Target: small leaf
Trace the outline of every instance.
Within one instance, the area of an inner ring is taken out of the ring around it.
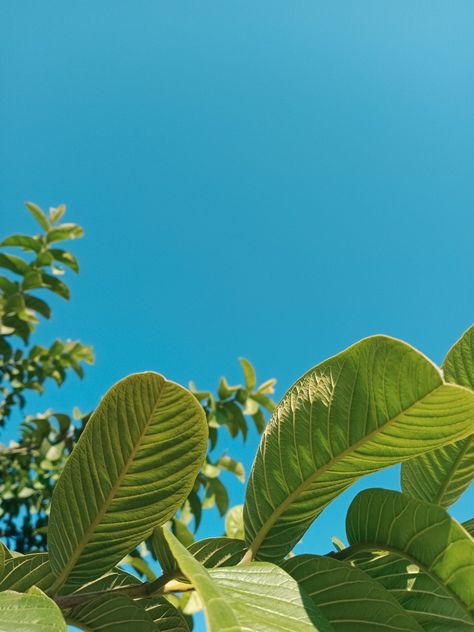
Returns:
[[[60,220],[64,214],[66,210],[66,205],[62,204],[55,208],[53,207],[52,206],[49,210],[49,214],[51,222],[54,223]]]
[[[41,273],[43,287],[44,287],[49,289],[63,298],[67,300],[70,298],[70,293],[69,289],[65,283],[59,279],[55,277],[44,272]]]
[[[50,223],[47,217],[44,213],[40,208],[40,207],[28,201],[25,205],[26,207],[37,221],[42,228],[46,231],[48,231],[50,227]]]
[[[81,238],[84,234],[82,227],[76,224],[70,223],[66,223],[57,226],[49,230],[46,238],[48,243],[52,243],[60,241]]]
[[[245,482],[245,471],[243,466],[241,462],[235,460],[227,455],[222,455],[218,460],[216,464],[218,468],[224,469],[232,473],[243,483]]]
[[[59,249],[55,249],[51,248],[49,251],[55,260],[67,266],[77,273],[79,272],[79,265],[76,258],[69,252]]]
[[[235,538],[240,540],[244,540],[243,512],[243,505],[236,505],[229,510],[226,516],[225,523],[225,529],[226,535],[230,538]]]
[[[249,361],[244,358],[239,358],[239,361],[242,367],[244,374],[245,381],[247,389],[251,391],[256,385],[256,376],[255,371],[252,365]]]
[[[7,269],[13,272],[18,275],[23,276],[27,274],[30,270],[30,266],[24,260],[17,256],[3,253],[0,253],[0,267]]]
[[[41,244],[38,238],[33,237],[26,235],[11,235],[3,240],[0,245],[6,247],[20,247],[25,250],[34,252],[38,253],[41,249]]]

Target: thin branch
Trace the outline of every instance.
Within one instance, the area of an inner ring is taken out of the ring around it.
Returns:
[[[54,600],[61,609],[68,609],[88,602],[105,595],[110,595],[123,594],[133,598],[148,598],[165,594],[172,592],[183,592],[195,589],[191,584],[181,581],[177,581],[177,575],[173,574],[166,574],[151,582],[146,582],[138,585],[124,586],[108,590],[86,593],[82,593],[63,596],[55,596]]]

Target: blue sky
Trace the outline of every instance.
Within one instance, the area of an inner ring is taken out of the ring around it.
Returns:
[[[71,280],[73,294],[71,304],[58,304],[53,321],[42,328],[43,341],[58,336],[79,338],[94,345],[98,360],[83,383],[73,380],[60,392],[53,388],[39,406],[91,408],[112,383],[129,372],[154,369],[183,384],[192,378],[202,387],[212,387],[222,373],[239,380],[238,355],[253,360],[260,378],[277,377],[279,397],[308,368],[365,336],[381,332],[405,339],[438,362],[473,319],[474,81],[473,3],[469,1],[315,1],[167,2],[152,0],[67,3],[27,1],[3,4],[0,28],[0,179],[0,233],[30,231],[34,224],[21,204],[28,198],[46,207],[66,202],[69,220],[83,224],[87,236],[74,249],[82,264],[81,276]],[[331,534],[343,535],[343,516],[353,489],[305,537],[305,549],[326,551]],[[454,515],[465,520],[474,501],[472,492],[455,506]],[[233,447],[249,467],[256,444],[255,435],[247,448]],[[397,473],[383,473],[376,478],[377,485],[396,486]],[[211,513],[209,532],[220,533],[221,525]],[[235,502],[242,499],[243,489],[234,487]]]

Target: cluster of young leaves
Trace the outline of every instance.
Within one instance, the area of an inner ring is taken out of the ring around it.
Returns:
[[[182,594],[195,593],[204,609],[208,629],[212,632],[342,630],[468,631],[474,628],[474,543],[471,520],[461,526],[445,509],[464,491],[474,475],[471,447],[474,416],[474,330],[472,326],[449,352],[440,370],[417,350],[399,340],[383,336],[367,338],[312,369],[291,387],[275,410],[261,440],[248,483],[243,511],[243,537],[208,538],[185,547],[167,526],[187,498],[206,459],[209,427],[205,412],[192,393],[154,372],[131,375],[114,386],[103,398],[66,463],[52,496],[47,552],[14,557],[4,548],[0,588],[0,615],[25,625],[34,621],[37,630],[65,630],[67,622],[86,630],[189,631],[190,623],[180,610]],[[402,492],[368,488],[357,495],[349,507],[346,520],[348,547],[326,555],[290,555],[294,546],[326,506],[360,477],[397,463],[402,463]],[[148,537],[163,570],[160,577],[144,582],[116,567],[128,552]]]
[[[10,235],[0,243],[0,355],[0,387],[3,398],[0,402],[0,426],[4,424],[15,406],[23,407],[25,403],[24,390],[43,392],[45,383],[52,378],[58,385],[63,383],[70,368],[82,378],[83,374],[82,363],[93,363],[92,348],[77,341],[67,341],[57,340],[48,348],[41,345],[29,345],[30,335],[35,329],[40,317],[51,318],[51,307],[44,296],[52,293],[64,299],[69,299],[70,291],[61,278],[67,267],[77,273],[80,269],[77,260],[69,251],[57,247],[60,242],[82,237],[84,231],[79,225],[71,223],[60,223],[66,209],[64,205],[49,209],[49,216],[33,203],[27,203],[27,207],[43,231],[33,236],[21,234]],[[18,346],[18,339],[28,347]],[[20,255],[11,252],[20,250]]]

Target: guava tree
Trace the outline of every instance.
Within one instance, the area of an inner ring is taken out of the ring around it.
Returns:
[[[474,557],[473,520],[460,525],[447,510],[471,482],[474,472],[474,330],[473,326],[453,345],[440,368],[409,344],[383,335],[364,339],[309,370],[288,391],[276,407],[262,437],[248,481],[241,519],[241,537],[208,538],[184,545],[173,528],[174,516],[186,503],[206,463],[211,425],[205,409],[194,393],[152,370],[124,377],[106,393],[86,423],[59,476],[51,497],[46,551],[17,556],[4,546],[0,555],[0,619],[4,629],[65,630],[68,623],[85,630],[188,631],[193,623],[183,615],[183,603],[192,598],[204,609],[207,627],[211,632],[338,630],[468,631],[474,629]],[[401,491],[366,489],[355,496],[346,516],[347,546],[324,555],[293,555],[292,550],[326,506],[361,477],[401,462]],[[118,566],[143,541],[148,542],[161,569],[159,576],[144,582]]]

